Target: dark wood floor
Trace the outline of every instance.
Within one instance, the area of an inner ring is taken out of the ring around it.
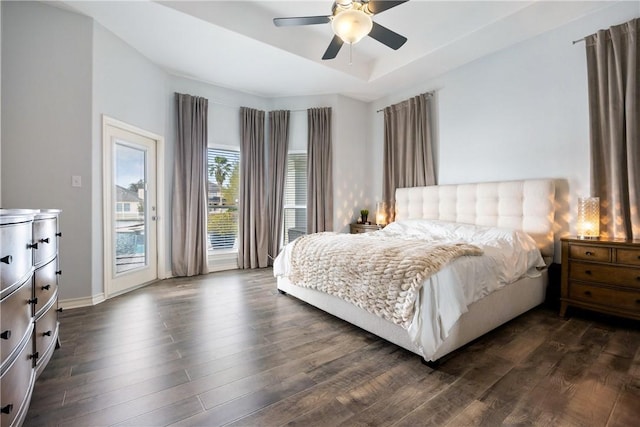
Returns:
[[[25,425],[97,426],[216,425],[252,426],[307,425],[334,426],[462,426],[473,425],[630,426],[640,423],[640,329],[637,324],[578,312],[565,321],[549,308],[538,307],[449,356],[435,370],[423,365],[417,356],[290,297],[277,294],[270,269],[256,271],[224,272],[197,278],[166,280],[92,307],[64,311],[61,315],[61,346],[37,382]]]

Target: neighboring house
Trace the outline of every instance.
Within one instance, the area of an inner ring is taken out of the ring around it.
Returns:
[[[222,196],[221,188],[218,184],[214,182],[208,181],[208,204],[209,212],[219,206],[224,206],[227,204],[227,200]]]
[[[116,185],[116,221],[135,220],[139,220],[143,219],[144,200],[141,196],[145,193],[141,192],[135,192],[120,186]]]

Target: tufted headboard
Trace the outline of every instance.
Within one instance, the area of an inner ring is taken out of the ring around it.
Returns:
[[[554,234],[555,186],[553,179],[535,179],[530,180],[430,186],[422,187],[402,188],[396,189],[395,220],[420,218],[449,221],[486,226],[493,226],[523,230],[535,239],[544,258],[548,259],[553,257],[554,245]]]

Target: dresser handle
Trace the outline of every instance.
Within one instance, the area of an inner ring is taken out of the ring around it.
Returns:
[[[54,273],[57,275],[62,275],[62,270],[59,270]]]
[[[583,293],[587,296],[591,296],[592,295],[591,291],[586,291]]]
[[[585,254],[587,256],[592,256],[593,254],[594,253],[590,251],[586,251]]]
[[[8,255],[1,258],[0,257],[0,262],[7,264],[11,264],[12,262],[12,256],[10,255]]]
[[[52,331],[49,330],[49,331],[43,333],[43,336],[50,336],[52,335]]]
[[[37,298],[29,299],[28,302],[30,304],[38,304],[38,298],[36,297]]]
[[[1,408],[0,412],[5,414],[9,414],[12,412],[13,408],[13,404],[7,404],[7,405]]]
[[[592,275],[592,271],[590,270],[586,270],[585,273],[587,275]]]
[[[62,232],[59,232],[55,234],[57,237],[62,237]]]
[[[58,308],[55,310],[60,313],[64,310],[63,309],[62,307]]]
[[[51,286],[52,285],[48,284],[43,286],[40,288],[43,290],[49,290]]]
[[[40,239],[39,242],[44,243],[48,243],[46,244],[50,243],[50,239],[48,237],[46,238]]]
[[[39,352],[35,352],[34,354],[30,355],[29,354],[29,359],[38,359],[39,355]]]
[[[37,251],[38,247],[38,243],[36,242],[37,243],[29,244],[28,243],[27,248],[30,249],[36,249]]]
[[[11,337],[11,330],[6,330],[0,334],[0,338],[7,340]]]

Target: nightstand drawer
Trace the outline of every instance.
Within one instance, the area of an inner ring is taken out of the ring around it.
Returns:
[[[616,259],[617,263],[622,264],[629,265],[640,266],[640,250],[630,249],[616,249]]]
[[[358,234],[362,233],[373,232],[382,229],[383,227],[382,225],[370,224],[362,224],[359,223],[355,224],[350,224],[350,233],[353,234]]]
[[[640,315],[640,292],[627,291],[576,283],[571,283],[569,289],[569,295],[571,299],[584,302],[627,310]]]
[[[586,260],[590,261],[611,262],[611,248],[598,246],[593,246],[578,244],[574,244],[570,246],[569,257],[573,259]]]
[[[569,280],[577,280],[632,287],[636,287],[640,289],[640,269],[636,268],[605,265],[594,264],[582,262],[572,262],[569,267]]]

